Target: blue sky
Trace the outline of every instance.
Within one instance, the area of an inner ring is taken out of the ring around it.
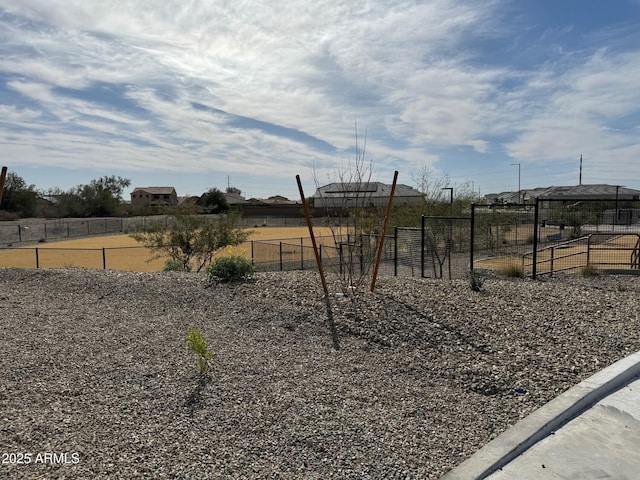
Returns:
[[[55,186],[65,190],[107,174],[131,178],[132,187],[174,185],[179,195],[199,194],[210,188],[238,187],[246,197],[262,198],[278,194],[298,199],[295,175],[300,175],[308,197],[317,185],[338,180],[353,163],[356,122],[360,141],[366,136],[365,159],[373,165],[372,179],[390,183],[396,169],[401,183],[416,186],[423,171],[438,179],[448,174],[451,187],[469,184],[482,194],[518,189],[519,172],[521,188],[577,184],[583,155],[582,182],[640,187],[640,0],[351,0],[346,2],[331,0],[191,0],[0,0],[0,162],[42,191]]]

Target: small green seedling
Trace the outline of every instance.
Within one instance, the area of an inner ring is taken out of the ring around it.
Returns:
[[[198,366],[200,374],[205,374],[209,368],[209,362],[212,358],[212,354],[207,348],[207,344],[201,333],[195,327],[191,327],[187,330],[186,339],[187,348],[193,353],[198,356]]]

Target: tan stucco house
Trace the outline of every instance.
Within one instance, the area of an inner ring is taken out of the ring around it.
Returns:
[[[175,188],[171,187],[136,187],[131,194],[131,206],[172,206],[178,204],[178,197]]]

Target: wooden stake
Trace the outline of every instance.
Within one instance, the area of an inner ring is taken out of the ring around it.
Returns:
[[[322,263],[318,249],[314,233],[310,214],[299,175],[296,175],[296,178],[305,216],[311,239],[318,270],[320,276],[323,289],[325,302],[327,309],[329,325],[332,337],[334,348],[339,350],[339,340],[337,331],[333,317],[330,301],[328,288],[323,269]]]
[[[397,180],[398,175],[398,171],[395,171],[391,190],[389,197],[384,224],[381,235],[377,256],[374,268],[370,290],[372,292],[374,291],[377,278],[378,271],[382,256],[385,238],[392,207],[393,201]]]

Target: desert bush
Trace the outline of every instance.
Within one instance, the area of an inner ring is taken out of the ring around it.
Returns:
[[[210,264],[215,254],[225,247],[238,245],[247,239],[250,232],[238,226],[239,214],[235,212],[219,216],[212,220],[200,215],[195,214],[186,207],[167,216],[166,221],[155,222],[147,227],[144,232],[130,234],[132,238],[156,252],[152,259],[169,256],[172,266],[180,262],[184,271],[190,271],[195,268],[198,272]]]
[[[255,267],[251,262],[251,261],[241,256],[224,256],[214,260],[208,268],[207,271],[209,278],[215,278],[223,282],[233,282],[247,280],[255,271]]]

